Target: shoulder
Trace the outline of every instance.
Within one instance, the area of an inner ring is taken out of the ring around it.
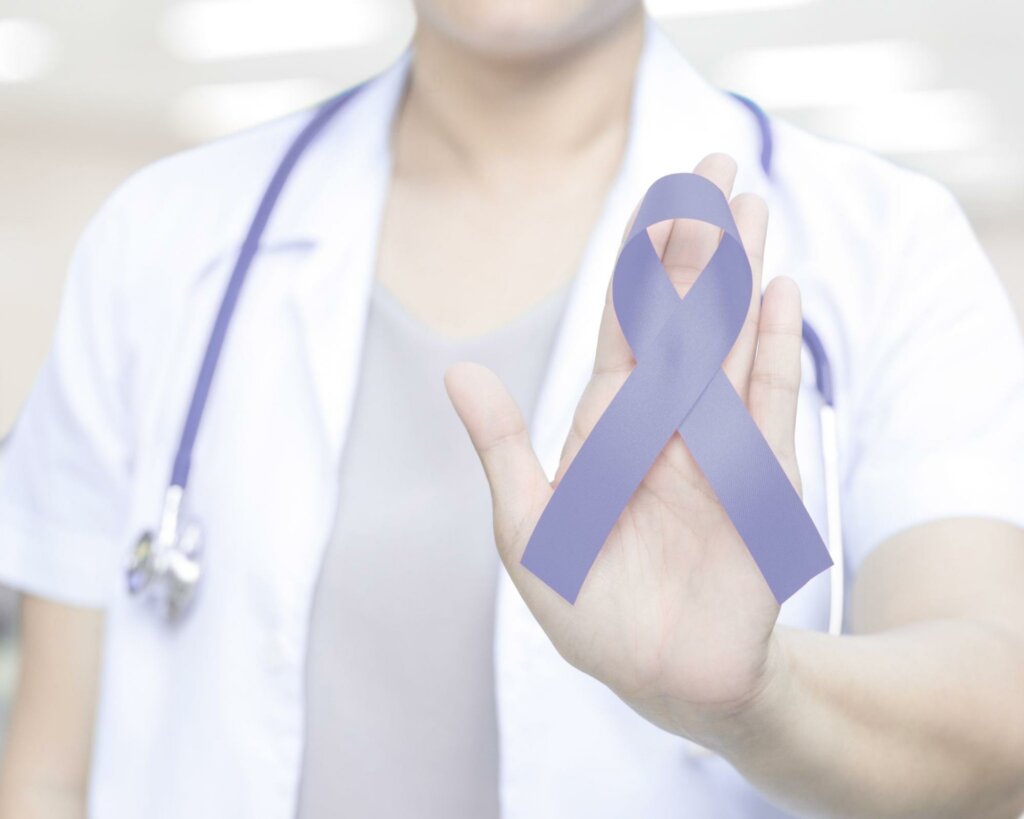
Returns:
[[[823,320],[838,323],[853,343],[868,343],[876,323],[889,307],[918,291],[926,291],[929,305],[941,298],[955,298],[955,291],[935,291],[937,267],[968,279],[994,280],[994,275],[967,218],[953,194],[939,182],[856,147],[814,136],[780,120],[775,124],[776,152],[771,186],[785,225],[783,247],[775,260],[778,271],[795,275],[808,297],[808,309],[827,312]]]
[[[143,311],[149,306],[172,303],[186,296],[194,284],[238,252],[274,174],[290,148],[319,109],[318,105],[158,160],[133,173],[112,192],[84,230],[72,273],[99,288],[118,291],[125,302]],[[329,120],[305,149],[282,189],[261,239],[261,248],[304,240],[309,230],[309,217],[323,191],[337,188],[329,177],[345,158],[355,161],[365,148],[357,133],[376,130],[365,127],[380,113],[363,99],[379,95],[360,91],[349,105],[350,92],[341,92],[345,103]],[[373,80],[357,88],[378,84]]]
[[[775,159],[776,176],[796,204],[799,216],[827,227],[829,223],[842,226],[844,232],[862,247],[869,246],[888,251],[914,234],[915,226],[924,214],[960,215],[960,209],[955,197],[944,185],[921,173],[899,165],[861,148],[816,136],[780,119],[772,122],[777,137]]]
[[[314,112],[305,110],[218,140],[162,158],[138,170],[116,187],[85,227],[71,261],[62,301],[68,315],[86,315],[118,327],[120,358],[154,355],[161,349],[156,337],[170,332],[198,302],[205,305],[209,293],[220,292],[262,196],[280,160]],[[290,185],[292,201],[305,201],[322,167],[304,167],[305,187]],[[322,166],[337,146],[310,152],[303,160],[307,165]],[[161,327],[164,333],[154,335],[153,327]]]
[[[132,284],[167,280],[180,284],[203,272],[224,255],[238,251],[273,174],[293,143],[321,107],[315,106],[159,160],[134,173],[114,191],[90,225],[90,231],[104,236]],[[362,166],[370,152],[381,150],[408,61],[401,60],[385,71],[335,98],[341,102],[302,153],[280,194],[260,245],[304,240],[311,229],[309,220],[327,191],[336,197],[344,194],[337,178],[343,172],[351,182],[351,169]]]
[[[204,245],[216,236],[234,241],[239,239],[274,168],[292,140],[311,116],[311,111],[305,110],[224,138],[159,159],[133,173],[113,191],[94,221],[112,227],[122,255],[133,258],[170,252],[176,256],[190,248],[208,250]]]
[[[229,137],[163,158],[138,170],[116,187],[89,221],[76,244],[62,295],[63,315],[91,315],[103,323],[117,325],[123,351],[148,349],[153,326],[165,326],[194,290],[196,284],[240,243],[258,200],[281,154],[310,115],[304,111]]]
[[[771,257],[771,272],[796,277],[803,291],[805,316],[822,337],[837,369],[838,390],[877,401],[882,394],[880,376],[890,375],[892,396],[901,390],[894,374],[903,372],[901,362],[910,361],[912,345],[934,368],[941,340],[955,323],[967,320],[1012,344],[1014,325],[1006,295],[960,204],[945,186],[921,173],[902,167],[856,147],[816,137],[780,120],[775,124],[777,161],[771,186],[783,230],[769,236],[766,271]]]

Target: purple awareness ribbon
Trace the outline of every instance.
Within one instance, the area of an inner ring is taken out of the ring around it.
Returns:
[[[575,457],[545,509],[527,545],[521,563],[572,604],[615,523],[673,433],[678,430],[780,604],[833,562],[801,499],[721,367],[740,332],[749,307],[753,284],[750,265],[726,197],[712,182],[696,174],[676,174],[661,178],[648,189],[614,267],[612,295],[617,318],[637,363]],[[694,219],[719,227],[724,233],[715,254],[684,298],[679,298],[646,232],[649,226],[671,219]]]

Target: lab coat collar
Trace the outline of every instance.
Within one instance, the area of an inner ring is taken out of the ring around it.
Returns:
[[[731,153],[741,164],[736,190],[764,190],[765,179],[756,166],[756,155],[739,156],[760,144],[755,122],[743,106],[704,80],[649,17],[645,26],[645,41],[638,67],[631,110],[630,137],[615,187],[637,201],[656,176],[691,169],[702,156],[717,151]],[[265,231],[263,242],[268,246],[309,242],[319,244],[333,242],[339,238],[353,238],[353,232],[338,215],[360,209],[360,196],[380,180],[374,177],[383,168],[390,170],[390,132],[408,81],[412,59],[411,46],[385,71],[363,83],[308,151],[321,156],[302,158]]]
[[[375,269],[377,241],[390,178],[392,124],[406,87],[411,63],[411,50],[407,50],[388,70],[366,83],[337,115],[297,167],[266,231],[266,247],[309,243],[309,256],[295,275],[291,295],[307,344],[307,357],[331,452],[339,456],[356,383],[366,309]],[[566,398],[582,392],[591,355],[586,349],[596,338],[607,282],[625,221],[649,184],[663,174],[689,170],[707,153],[724,150],[742,161],[737,190],[756,188],[760,175],[751,171],[754,121],[738,103],[705,83],[653,22],[648,19],[632,104],[630,133],[624,158],[583,258],[534,417],[534,440],[547,471],[554,469],[574,403]]]
[[[407,50],[388,70],[365,84],[336,116],[297,167],[268,226],[263,244],[268,248],[308,244],[308,254],[294,276],[291,298],[306,344],[307,360],[330,451],[336,461],[341,449],[355,391],[367,306],[376,264],[377,242],[391,174],[391,127],[406,87],[411,63],[411,50]],[[705,155],[719,150],[732,154],[741,164],[736,190],[763,190],[764,181],[756,161],[760,141],[754,120],[741,105],[704,81],[649,18],[635,84],[627,149],[581,263],[534,415],[533,434],[538,453],[548,473],[553,474],[575,403],[586,382],[612,264],[626,220],[650,183],[664,174],[690,170]]]
[[[393,120],[404,93],[411,63],[411,49],[407,49],[386,70],[351,89],[349,98],[309,146],[292,173],[264,233],[264,242],[269,245],[282,245],[300,242],[328,243],[357,238],[342,217],[359,211],[368,187],[376,183],[382,162],[390,162],[390,134]],[[280,156],[312,115],[311,111],[289,123],[289,138],[280,147]]]
[[[377,240],[391,175],[391,127],[406,87],[412,54],[408,49],[388,70],[365,84],[336,116],[297,167],[268,226],[264,243],[268,248],[307,241],[310,253],[295,275],[290,295],[306,342],[307,358],[331,453],[339,456],[356,383],[367,306],[376,264]],[[585,385],[609,276],[625,222],[650,183],[664,174],[691,170],[702,157],[717,150],[732,154],[741,165],[736,190],[763,190],[765,181],[757,163],[759,139],[756,123],[743,106],[704,81],[649,18],[632,101],[630,130],[625,155],[579,269],[534,416],[533,438],[546,471],[553,474],[576,399]]]
[[[297,167],[291,196],[271,220],[275,227],[267,243],[288,244],[306,239],[312,246],[295,275],[289,296],[305,343],[306,357],[333,464],[340,455],[357,382],[367,305],[375,271],[376,252],[391,169],[390,130],[405,88],[410,59],[407,51],[392,67],[360,88],[327,127],[322,144],[310,150],[327,149],[319,158]]]

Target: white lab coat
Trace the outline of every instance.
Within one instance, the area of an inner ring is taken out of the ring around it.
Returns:
[[[156,163],[124,183],[90,225],[75,256],[53,348],[10,441],[0,478],[0,578],[27,591],[107,609],[107,637],[90,801],[95,819],[158,817],[284,819],[293,815],[302,765],[304,646],[314,584],[333,518],[339,462],[358,379],[365,314],[389,172],[388,131],[408,66],[405,58],[352,100],[303,159],[274,214],[234,318],[195,451],[187,511],[204,525],[208,549],[204,584],[191,618],[169,629],[123,593],[121,569],[128,548],[141,529],[156,526],[175,448],[212,317],[256,202],[277,160],[307,115],[291,117]],[[737,190],[758,190],[773,208],[765,273],[793,275],[802,285],[806,314],[822,335],[836,371],[847,539],[851,571],[872,547],[901,528],[950,514],[996,517],[1024,523],[1024,355],[1017,326],[995,277],[952,198],[937,185],[850,148],[829,144],[776,121],[776,182],[767,181],[759,168],[760,134],[747,109],[704,83],[652,26],[637,81],[629,150],[579,270],[536,413],[533,437],[544,464],[553,469],[577,399],[588,376],[607,281],[625,220],[649,183],[664,173],[690,169],[707,152],[729,152],[741,164]],[[495,660],[501,744],[501,802],[505,819],[743,817],[779,816],[720,759],[691,759],[685,742],[645,723],[605,688],[562,662],[503,575],[497,589]],[[823,506],[813,382],[805,365],[797,443],[808,506],[820,524]],[[829,604],[823,575],[785,605],[784,622],[823,629]]]

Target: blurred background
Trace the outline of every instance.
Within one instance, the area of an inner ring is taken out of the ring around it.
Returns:
[[[0,438],[10,429],[48,347],[69,255],[83,224],[116,184],[155,158],[307,105],[381,70],[405,48],[415,23],[410,2],[394,0],[3,0],[0,10]],[[940,179],[958,194],[1013,297],[1019,316],[1024,317],[1024,62],[1021,51],[1024,5],[1016,0],[649,0],[648,8],[698,68],[715,83],[755,98],[771,113],[832,138],[859,144]],[[0,606],[0,701],[5,703],[14,667],[13,604],[2,598]]]

